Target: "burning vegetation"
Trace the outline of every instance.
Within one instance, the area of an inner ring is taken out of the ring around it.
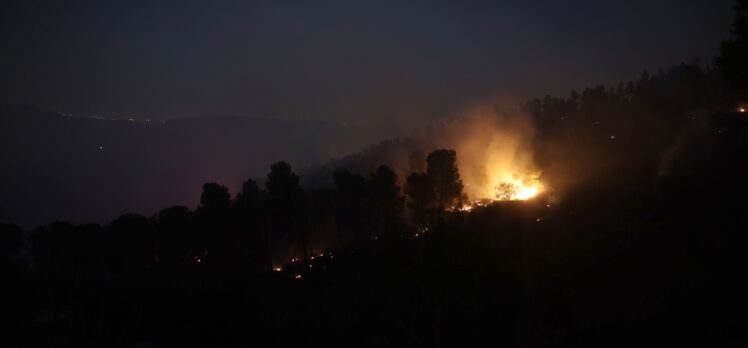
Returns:
[[[494,188],[494,196],[490,198],[481,198],[466,201],[461,207],[451,209],[465,212],[470,211],[477,207],[483,207],[499,201],[523,201],[533,199],[537,197],[544,192],[544,187],[539,178],[530,176],[522,177],[515,176],[504,181],[500,181]]]
[[[503,201],[526,200],[534,198],[543,191],[543,186],[540,182],[538,177],[529,177],[519,179],[514,177],[508,181],[504,181],[495,186],[495,199]]]
[[[521,201],[535,198],[547,189],[541,180],[542,171],[534,164],[532,142],[535,134],[534,127],[525,115],[517,111],[501,111],[495,106],[484,106],[471,109],[466,116],[449,124],[447,135],[441,137],[444,145],[455,149],[458,155],[457,165],[461,179],[464,183],[463,200],[453,207],[452,210],[470,211],[475,207],[487,205],[499,201]]]

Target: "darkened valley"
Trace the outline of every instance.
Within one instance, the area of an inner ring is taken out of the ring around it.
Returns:
[[[2,347],[348,347],[745,346],[742,257],[748,216],[748,0],[595,2],[542,0],[527,4],[473,1],[328,1],[173,2],[10,1],[0,5],[0,277],[2,284]]]

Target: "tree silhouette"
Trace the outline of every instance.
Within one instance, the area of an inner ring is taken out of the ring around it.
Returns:
[[[411,173],[406,180],[405,193],[408,198],[407,205],[410,210],[412,218],[416,225],[422,228],[426,226],[431,220],[435,211],[435,193],[434,186],[426,173]]]
[[[508,200],[514,198],[518,193],[518,187],[512,183],[508,183],[504,182],[505,183],[501,183],[495,187],[495,198],[502,200]]]
[[[200,200],[200,205],[197,210],[200,225],[199,246],[194,252],[192,256],[193,260],[196,264],[209,266],[215,269],[219,269],[223,268],[229,264],[229,252],[228,248],[231,238],[228,228],[228,222],[230,211],[230,195],[227,187],[218,184],[213,182],[204,184]]]
[[[242,186],[241,190],[237,195],[233,205],[233,234],[236,241],[235,248],[240,257],[237,262],[248,265],[252,268],[258,269],[262,268],[262,266],[256,263],[264,258],[255,257],[263,253],[267,244],[265,231],[267,222],[265,218],[265,211],[263,206],[266,200],[266,193],[258,187],[256,182],[249,178]]]
[[[726,78],[731,84],[740,102],[744,102],[748,101],[748,63],[748,27],[748,0],[737,0],[735,7],[734,6],[735,15],[731,31],[732,37],[722,42],[720,48],[721,55],[715,59],[715,64],[721,68]]]
[[[299,237],[297,228],[295,235],[289,235],[299,223],[299,214],[301,189],[298,176],[293,172],[291,167],[287,162],[280,161],[271,165],[271,170],[268,176],[265,184],[268,195],[268,200],[269,210],[273,223],[274,231],[267,236],[268,246],[268,255],[269,267],[273,267],[273,251],[277,239],[282,238],[289,238],[293,239]],[[306,254],[306,249],[302,251]]]
[[[436,216],[437,220],[441,219],[443,213],[446,209],[462,202],[463,198],[463,186],[456,163],[456,153],[454,150],[438,149],[429,154],[427,158],[427,170],[426,174],[430,183],[434,186],[434,194],[436,202]]]
[[[223,219],[228,215],[230,204],[230,195],[227,187],[226,187],[213,182],[204,184],[200,200],[200,207],[198,208],[198,212],[204,219]]]
[[[265,198],[265,193],[261,190],[259,188],[254,180],[248,179],[242,186],[242,190],[238,193],[234,204],[235,214],[238,220],[238,224],[241,229],[246,229],[257,228],[256,224],[259,216],[261,213],[261,208]]]
[[[167,272],[173,272],[184,267],[189,257],[190,250],[195,247],[194,215],[187,207],[179,206],[174,206],[161,210],[158,214],[156,223],[158,240],[158,251],[161,265],[165,268]]]
[[[48,225],[39,227],[32,232],[29,237],[33,253],[32,266],[41,274],[51,277],[67,277],[71,275],[73,271],[73,263],[72,256],[69,251],[72,246],[73,240],[71,237],[74,233],[74,225],[67,222],[55,222]],[[113,255],[110,251],[109,256],[119,260],[119,255]]]
[[[372,174],[367,182],[368,200],[372,226],[375,231],[375,236],[391,237],[395,234],[400,216],[404,203],[404,199],[400,193],[400,188],[397,184],[397,174],[389,167],[382,165]]]
[[[307,258],[312,250],[310,247],[311,243],[311,236],[317,236],[327,239],[326,245],[332,244],[333,242],[329,233],[334,229],[335,223],[335,192],[329,188],[319,188],[311,191],[303,191],[303,218],[302,223],[298,228],[298,238],[304,253],[304,257]],[[309,259],[306,259],[306,266],[309,267]]]
[[[341,230],[346,234],[340,238],[345,239],[350,236],[357,243],[362,240],[361,235],[364,228],[364,221],[366,214],[366,186],[364,177],[360,175],[354,175],[347,170],[338,170],[333,173],[333,178],[335,185],[335,201],[336,213],[338,217]]]
[[[128,277],[142,277],[144,271],[154,267],[157,261],[156,255],[157,243],[150,221],[145,216],[130,213],[122,215],[113,221],[109,226],[110,240],[109,238],[109,246],[107,251],[109,259],[115,270],[119,270]]]
[[[11,224],[0,223],[0,262],[7,262],[13,256],[19,252],[24,242],[24,235],[23,231],[19,226]]]

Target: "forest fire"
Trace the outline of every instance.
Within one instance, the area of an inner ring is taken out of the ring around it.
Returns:
[[[543,190],[543,185],[537,180],[526,181],[522,180],[516,180],[502,182],[495,187],[495,200],[506,201],[527,200],[535,197]]]
[[[460,211],[467,212],[471,211],[476,208],[486,206],[496,202],[509,201],[525,201],[535,198],[545,190],[545,186],[539,180],[539,175],[527,175],[520,177],[516,175],[504,180],[499,180],[493,187],[493,196],[485,189],[481,191],[482,195],[478,198],[465,202],[462,207],[455,209]]]
[[[469,199],[466,205],[456,210],[467,210],[501,201],[523,201],[533,199],[546,190],[545,186],[540,180],[542,172],[535,162],[532,144],[536,131],[533,124],[527,121],[528,117],[520,112],[502,111],[493,106],[479,105],[465,112],[468,116],[459,123],[452,125],[449,140],[446,145],[454,148],[458,154],[457,160],[461,179],[464,184],[464,192]]]

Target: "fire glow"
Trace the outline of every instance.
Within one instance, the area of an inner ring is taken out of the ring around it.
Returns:
[[[508,181],[504,181],[498,184],[494,187],[495,193],[494,200],[503,201],[527,200],[536,197],[543,190],[543,186],[540,182],[538,178],[527,178],[523,180],[515,179]]]
[[[483,204],[498,201],[523,201],[533,199],[545,191],[545,185],[540,181],[541,171],[515,173],[511,174],[510,170],[495,166],[493,171],[494,175],[486,175],[494,180],[485,180],[479,183],[472,183],[468,182],[466,186],[468,196],[474,203],[479,201]]]
[[[455,209],[460,211],[467,212],[471,211],[476,208],[487,206],[495,202],[510,201],[525,201],[535,198],[544,191],[544,185],[537,179],[526,180],[514,179],[502,181],[494,185],[494,193],[493,197],[485,197],[472,200],[464,203],[462,207]]]
[[[535,131],[527,116],[516,112],[501,112],[493,107],[478,107],[465,112],[468,116],[457,123],[450,125],[450,134],[444,146],[456,149],[458,165],[465,192],[472,205],[479,200],[483,204],[498,201],[522,201],[535,198],[546,189],[540,180],[542,173],[534,163],[532,141]]]
[[[534,148],[535,127],[528,114],[515,110],[502,110],[498,103],[476,105],[465,110],[462,117],[449,120],[439,129],[428,134],[422,141],[432,148],[446,148],[455,150],[457,154],[457,164],[466,200],[450,209],[456,211],[467,211],[496,202],[509,201],[525,201],[535,199],[551,189],[541,180],[542,174],[541,168],[535,163]],[[430,144],[433,138],[439,141]]]

